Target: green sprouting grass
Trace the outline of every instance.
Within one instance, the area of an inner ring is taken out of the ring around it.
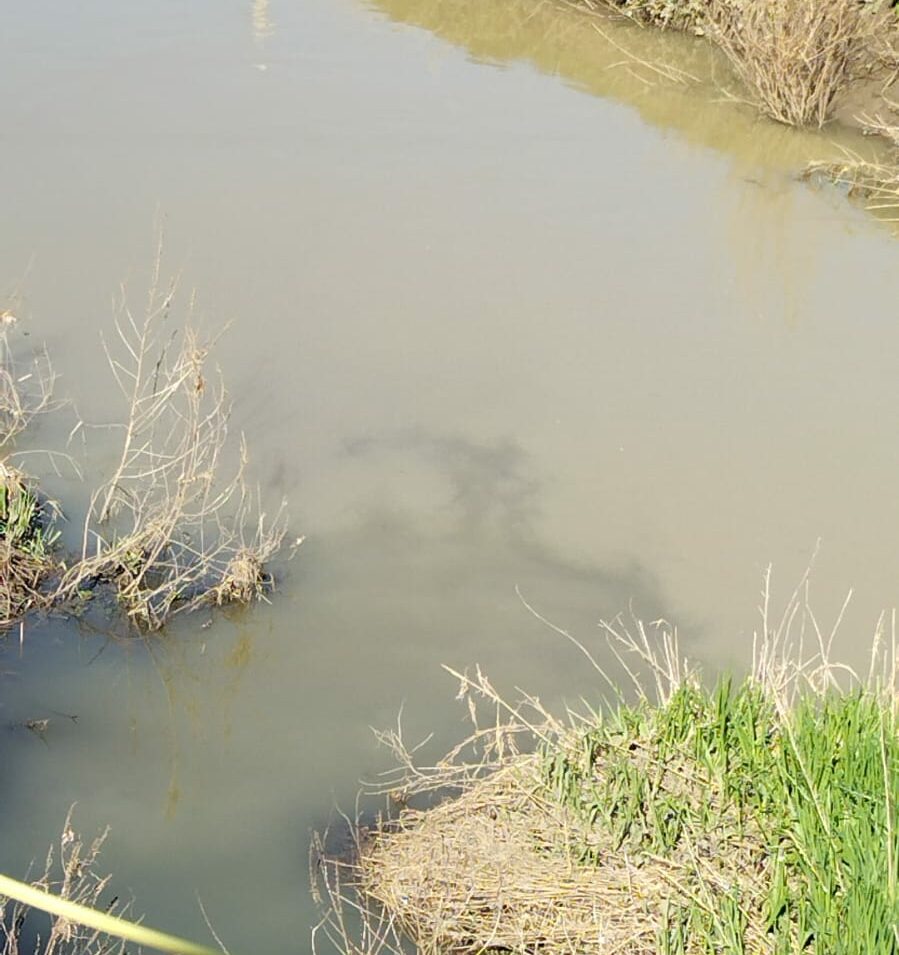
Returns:
[[[8,544],[10,548],[38,559],[46,557],[59,536],[57,531],[46,531],[43,525],[41,504],[35,492],[25,484],[22,478],[14,472],[7,471],[6,481],[0,481],[0,535]]]
[[[543,779],[552,796],[581,820],[574,847],[583,864],[600,866],[608,853],[625,853],[637,863],[667,867],[672,889],[657,942],[664,955],[695,953],[810,952],[819,955],[899,954],[897,888],[899,777],[899,737],[894,704],[884,696],[867,690],[802,697],[786,712],[755,684],[723,680],[712,690],[684,683],[664,705],[638,704],[595,719],[588,730],[543,754]]]
[[[53,549],[59,535],[46,521],[38,495],[16,470],[0,465],[0,593],[0,630],[4,629],[20,618],[30,609],[44,602],[43,585],[56,564]]]

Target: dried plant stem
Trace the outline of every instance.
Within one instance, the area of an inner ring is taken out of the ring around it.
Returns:
[[[108,479],[96,490],[83,528],[82,555],[62,576],[56,596],[60,600],[72,598],[89,581],[111,582],[129,618],[155,630],[173,614],[205,603],[246,602],[263,594],[269,581],[263,566],[280,547],[285,531],[283,507],[269,524],[251,496],[245,480],[246,445],[240,440],[233,464],[227,462],[229,403],[219,375],[206,371],[210,347],[190,326],[172,330],[169,323],[177,285],[160,283],[159,248],[145,315],[136,319],[124,301],[116,321],[117,343],[104,343],[109,366],[127,406],[120,451]]]

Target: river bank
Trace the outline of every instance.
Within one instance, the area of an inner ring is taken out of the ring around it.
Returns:
[[[562,0],[566,5],[594,15],[618,14],[641,24],[680,31],[707,39],[722,50],[746,86],[748,95],[763,113],[789,125],[820,127],[833,120],[859,128],[868,128],[875,117],[895,114],[899,26],[893,3],[888,0],[828,3],[817,0],[717,0],[699,3],[694,0]]]
[[[532,697],[510,706],[483,676],[456,674],[475,723],[472,737],[431,768],[420,768],[399,737],[390,737],[401,767],[388,792],[394,808],[372,824],[355,826],[350,857],[317,857],[316,882],[327,908],[323,928],[342,953],[402,952],[410,940],[418,951],[588,953],[695,955],[702,953],[892,953],[899,951],[895,860],[899,855],[894,809],[899,799],[899,728],[896,721],[895,645],[874,649],[868,677],[860,677],[828,658],[825,640],[806,658],[791,653],[790,626],[761,630],[751,672],[743,681],[725,677],[706,683],[681,655],[674,631],[635,624],[630,631],[617,623],[605,629],[634,683],[624,694],[611,683],[605,706],[555,718]],[[481,703],[498,718],[479,725],[476,715]],[[795,622],[803,612],[795,602],[783,619]],[[361,931],[348,916],[350,910],[361,912]]]
[[[824,128],[835,124],[879,139],[888,145],[888,152],[874,159],[849,152],[840,160],[815,159],[806,168],[806,173],[839,183],[880,217],[892,221],[899,204],[899,20],[892,0],[821,2],[817,0],[714,0],[710,3],[670,0],[563,0],[564,5],[598,17],[618,14],[639,24],[691,34],[721,51],[742,85],[742,96],[763,115],[787,126]]]

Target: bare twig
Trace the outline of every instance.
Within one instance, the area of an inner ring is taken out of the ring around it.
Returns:
[[[83,529],[81,555],[61,577],[55,596],[63,600],[75,596],[88,581],[112,583],[129,618],[151,629],[159,628],[174,613],[206,603],[245,602],[264,595],[270,581],[264,565],[280,548],[285,531],[283,504],[270,522],[246,482],[247,450],[241,438],[230,471],[227,458],[230,405],[219,374],[206,370],[212,342],[202,340],[193,327],[172,328],[170,318],[178,286],[161,281],[160,246],[144,316],[136,318],[124,299],[116,320],[117,342],[104,342],[108,364],[127,404],[119,456],[106,481],[96,489]]]

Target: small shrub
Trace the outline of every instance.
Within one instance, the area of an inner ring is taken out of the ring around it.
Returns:
[[[850,156],[839,162],[815,162],[808,165],[803,175],[806,179],[828,181],[844,187],[850,196],[883,221],[894,224],[899,223],[899,126],[876,119],[869,119],[864,122],[867,133],[886,139],[892,146],[891,153],[881,161],[876,162]]]
[[[889,10],[883,3],[860,3],[856,0],[764,0],[741,2],[734,0],[712,0],[709,9],[710,31],[764,112],[779,122],[798,126],[811,125],[820,127],[829,119],[835,98],[848,84],[868,72],[876,62],[877,39],[887,31]]]
[[[164,284],[160,277],[160,249],[145,313],[135,316],[123,300],[116,322],[118,340],[105,343],[110,369],[123,398],[124,412],[117,463],[95,492],[84,526],[82,552],[62,576],[55,597],[62,601],[78,596],[87,580],[111,587],[129,620],[152,631],[161,628],[173,614],[210,603],[247,602],[261,596],[272,580],[262,567],[279,550],[285,531],[282,508],[269,523],[245,482],[247,452],[242,439],[230,454],[234,464],[228,469],[230,404],[219,375],[207,367],[211,344],[190,327],[172,327],[171,312],[175,301],[176,283]]]

